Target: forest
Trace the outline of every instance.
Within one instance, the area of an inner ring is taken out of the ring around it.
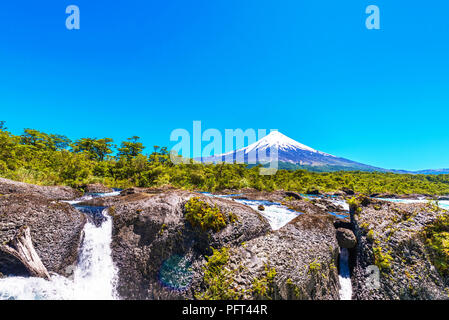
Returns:
[[[315,190],[322,192],[333,192],[348,188],[360,193],[371,194],[376,193],[449,195],[449,175],[420,175],[356,171],[320,172],[312,172],[305,170],[278,170],[275,175],[267,176],[259,175],[259,166],[249,168],[243,164],[204,164],[191,162],[186,164],[173,164],[170,160],[170,156],[166,147],[155,146],[149,152],[136,135],[116,145],[112,138],[84,138],[73,141],[64,135],[44,133],[33,129],[25,129],[21,135],[15,135],[9,132],[4,121],[0,121],[0,177],[18,181],[42,185],[66,185],[78,188],[91,183],[101,183],[107,186],[116,188],[139,187],[158,187],[168,185],[179,188],[204,191],[216,191],[227,189],[252,188],[269,191],[280,189],[305,193]]]

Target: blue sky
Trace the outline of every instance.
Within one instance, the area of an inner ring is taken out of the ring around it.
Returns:
[[[141,136],[145,145],[170,146],[169,138],[172,130],[178,128],[192,129],[192,120],[201,120],[204,128],[278,129],[295,140],[325,152],[384,168],[416,169],[449,167],[449,18],[449,1],[433,0],[432,5],[414,2],[375,0],[365,1],[231,0],[99,1],[72,0],[67,1],[7,1],[0,6],[0,120],[6,120],[10,130],[18,134],[26,127],[67,135],[72,138],[89,137],[112,137],[118,142],[134,135]],[[81,13],[81,29],[69,31],[65,27],[65,7],[71,4],[79,5]],[[367,30],[365,8],[372,4],[379,6],[381,15],[381,30]]]

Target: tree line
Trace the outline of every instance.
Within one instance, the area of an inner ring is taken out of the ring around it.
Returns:
[[[268,191],[282,189],[304,193],[316,190],[323,192],[340,191],[343,187],[367,194],[380,193],[408,194],[412,193],[429,194],[449,194],[449,175],[419,175],[356,171],[320,172],[312,172],[305,170],[278,170],[276,174],[271,176],[259,175],[259,166],[249,168],[243,164],[203,164],[194,162],[177,164],[172,164],[167,148],[156,146],[149,152],[136,135],[116,145],[112,138],[82,138],[74,141],[63,135],[46,133],[32,129],[25,129],[21,135],[15,135],[9,132],[4,121],[0,121],[0,176],[14,180],[43,185],[67,185],[77,188],[90,183],[101,183],[111,187],[124,188],[133,186],[142,187],[155,187],[167,185],[191,190],[216,191],[227,189],[253,188]]]

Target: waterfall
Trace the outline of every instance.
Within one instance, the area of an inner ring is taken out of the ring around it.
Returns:
[[[351,300],[352,296],[352,287],[349,268],[349,253],[348,249],[344,248],[342,248],[340,254],[340,259],[339,266],[340,270],[339,277],[340,286],[341,288],[339,292],[340,298],[340,300]]]
[[[0,280],[0,299],[29,300],[79,300],[96,299],[107,300],[116,298],[115,288],[115,284],[117,276],[117,271],[113,264],[110,245],[112,241],[112,219],[105,210],[103,213],[105,220],[98,228],[91,222],[86,223],[84,230],[84,237],[79,256],[78,262],[71,278],[66,278],[56,274],[52,274],[49,281],[40,278],[30,277],[7,277]]]
[[[245,205],[250,207],[265,217],[273,230],[278,230],[296,217],[302,213],[290,209],[284,206],[279,203],[262,200],[249,200],[245,199],[231,198],[233,196],[237,196],[237,194],[231,195],[216,195],[206,192],[201,192],[202,194],[213,197],[220,198],[229,198],[234,201]],[[263,206],[265,210],[259,210],[259,206]]]
[[[273,230],[278,230],[284,226],[296,217],[301,214],[284,206],[280,204],[267,201],[251,200],[235,199],[236,202],[241,203],[250,207],[256,211],[258,211],[261,215],[265,217]],[[257,208],[261,205],[264,205],[264,210],[260,210]]]

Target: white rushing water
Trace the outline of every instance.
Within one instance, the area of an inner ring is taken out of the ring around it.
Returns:
[[[234,201],[245,205],[250,207],[265,217],[273,230],[277,230],[281,228],[296,217],[301,214],[282,205],[281,204],[263,200],[252,200],[240,199],[230,198]],[[229,198],[236,195],[216,195],[209,193],[203,193],[204,195],[221,198]],[[258,209],[261,204],[264,208],[264,210],[260,210]]]
[[[279,204],[266,201],[249,200],[235,199],[236,202],[241,203],[248,206],[257,211],[266,218],[270,225],[273,230],[277,230],[281,228],[296,217],[301,213],[291,210],[284,206]],[[264,205],[264,210],[257,210],[260,205]]]
[[[73,273],[72,278],[66,278],[55,274],[51,275],[51,280],[45,280],[40,278],[30,277],[9,277],[0,279],[0,299],[29,300],[87,300],[91,299],[100,300],[108,300],[116,298],[115,289],[116,275],[117,273],[112,260],[111,251],[112,218],[105,212],[102,212],[106,219],[99,228],[90,222],[86,223],[84,230],[84,239],[80,252],[78,262]]]
[[[344,248],[342,248],[340,254],[340,260],[339,264],[340,270],[339,278],[340,286],[341,287],[339,292],[340,298],[340,300],[351,300],[352,296],[352,287],[350,275],[349,264],[349,254],[348,249]]]

